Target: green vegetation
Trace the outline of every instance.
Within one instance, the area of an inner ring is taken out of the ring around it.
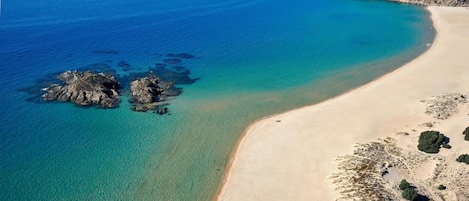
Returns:
[[[410,184],[404,179],[400,182],[399,186],[400,190],[404,190],[410,187]]]
[[[469,127],[468,127],[463,131],[463,135],[465,135],[464,139],[467,141],[469,141]]]
[[[446,186],[445,186],[441,184],[441,185],[438,186],[438,189],[441,190],[446,190]]]
[[[426,196],[418,194],[418,191],[416,187],[409,183],[404,179],[400,182],[399,187],[399,189],[403,191],[402,192],[401,194],[404,199],[412,201],[418,201],[416,200],[422,201],[426,201],[430,200]],[[445,186],[444,188],[446,188]]]
[[[404,179],[402,179],[399,185],[399,189],[403,191],[402,193],[402,197],[408,200],[415,200],[418,196],[418,194],[416,188],[409,183]]]
[[[402,192],[402,197],[407,200],[412,200],[410,201],[416,200],[416,199],[418,196],[417,190],[414,188],[411,187],[406,189]]]
[[[446,144],[449,140],[449,138],[448,138],[441,133],[437,131],[425,131],[420,134],[418,148],[421,151],[428,153],[438,153],[441,146]],[[445,147],[450,147],[449,145]]]
[[[463,154],[459,156],[456,160],[458,162],[469,164],[469,154]]]

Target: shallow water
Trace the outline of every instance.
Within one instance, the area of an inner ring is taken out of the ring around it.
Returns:
[[[297,2],[260,0],[256,1],[239,0],[225,1],[204,0],[195,2],[186,0],[172,1],[84,1],[50,2],[26,0],[19,2],[4,2],[0,19],[0,81],[1,85],[0,130],[0,200],[208,200],[213,197],[221,182],[229,155],[242,132],[251,122],[268,115],[319,102],[366,83],[392,70],[422,53],[433,39],[433,32],[427,13],[420,7],[377,1],[362,1],[346,0]],[[171,115],[161,116],[150,113],[136,113],[131,111],[126,96],[118,109],[82,108],[62,103],[36,103],[25,101],[30,94],[16,91],[52,73],[96,63],[107,63],[121,74],[126,74],[118,65],[118,61],[127,61],[135,71],[143,71],[164,59],[166,53],[190,53],[198,58],[184,60],[182,65],[192,71],[191,78],[201,78],[191,85],[180,85],[184,93],[172,101],[169,107]]]

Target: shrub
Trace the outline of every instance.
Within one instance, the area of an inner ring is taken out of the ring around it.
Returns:
[[[411,200],[411,201],[415,200],[418,196],[417,190],[414,188],[409,188],[405,189],[402,193],[402,197],[406,199],[407,200]]]
[[[464,163],[469,164],[469,154],[463,154],[459,156],[456,160],[457,162],[461,162]]]
[[[400,190],[404,190],[410,187],[410,184],[404,179],[400,182],[399,186]]]
[[[452,148],[451,145],[447,144],[443,144],[442,147],[447,149],[451,149]]]
[[[468,127],[463,131],[463,135],[465,135],[464,139],[467,141],[469,141],[469,127]]]
[[[400,181],[399,187],[401,191],[402,189],[402,197],[408,200],[415,201],[413,200],[426,201],[430,200],[426,196],[418,194],[418,192],[415,186],[413,186],[404,179]]]
[[[438,189],[441,190],[446,190],[446,186],[445,186],[441,184],[441,185],[438,186]]]
[[[437,131],[425,131],[420,134],[418,148],[421,151],[428,153],[438,153],[441,146],[445,144],[447,144],[448,138],[441,133]]]

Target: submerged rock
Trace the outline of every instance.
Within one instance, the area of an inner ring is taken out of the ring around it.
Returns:
[[[85,66],[79,67],[77,70],[82,72],[91,71],[99,73],[103,73],[107,75],[117,76],[117,73],[114,68],[113,69],[110,65],[103,63],[94,63]],[[58,74],[57,72],[56,74]],[[55,77],[57,77],[56,75]]]
[[[128,71],[132,69],[130,64],[125,61],[121,61],[119,62],[118,62],[117,66],[123,69],[123,71]]]
[[[165,68],[167,65],[168,64],[160,63],[156,63],[155,66],[159,68]]]
[[[116,50],[104,49],[100,49],[98,50],[94,50],[91,52],[98,54],[110,54],[117,55],[120,53]]]
[[[165,62],[163,63],[172,64],[177,64],[182,62],[182,61],[181,59],[173,58],[170,58],[162,60]]]
[[[149,70],[153,75],[157,75],[157,77],[159,77],[163,80],[170,82],[172,82],[177,85],[180,84],[192,84],[196,81],[200,79],[198,78],[191,78],[190,76],[190,72],[187,68],[181,72],[179,72],[165,68],[149,68]]]
[[[175,66],[173,67],[172,68],[172,69],[178,72],[183,72],[187,70],[184,66]]]
[[[62,85],[58,84],[53,84],[45,90],[47,92],[43,95],[43,99],[49,101],[55,100],[75,103],[81,106],[89,106],[94,105],[105,108],[112,108],[118,106],[120,100],[118,92],[120,84],[113,76],[102,73],[95,73],[91,71],[82,72],[80,71],[67,71],[57,76],[63,83]]]
[[[187,53],[169,53],[165,56],[170,57],[174,57],[186,59],[190,59],[195,58],[195,56]]]

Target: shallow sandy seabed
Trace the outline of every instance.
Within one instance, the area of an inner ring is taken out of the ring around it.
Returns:
[[[437,120],[430,115],[425,114],[425,104],[419,101],[448,93],[469,94],[469,21],[469,9],[463,8],[429,7],[437,32],[437,38],[429,51],[395,71],[386,75],[375,81],[340,96],[321,103],[265,118],[255,123],[248,128],[233,156],[233,161],[218,199],[223,200],[335,200],[340,197],[329,177],[337,171],[338,161],[334,160],[337,156],[351,155],[354,143],[365,143],[388,137],[396,138],[397,145],[405,150],[411,151],[415,149],[420,131],[428,129],[418,125],[428,122],[438,122],[432,129],[439,130],[451,139],[452,150],[442,150],[440,156],[446,158],[450,167],[460,167],[464,164],[455,163],[453,159],[460,153],[469,153],[469,147],[464,141],[461,133],[469,124],[467,105],[458,113],[445,120]],[[434,170],[432,161],[428,161],[427,169],[420,171],[410,171],[404,175],[417,179],[425,180]],[[445,194],[448,199],[454,198],[450,188]],[[410,135],[396,135],[397,132],[406,132]],[[439,182],[446,182],[440,178]]]

